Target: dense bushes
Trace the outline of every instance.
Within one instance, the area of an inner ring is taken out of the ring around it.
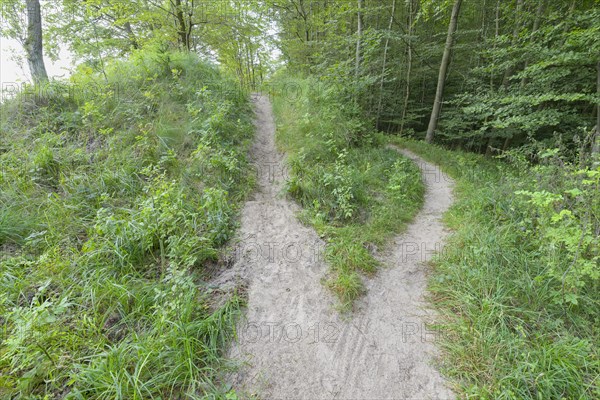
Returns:
[[[220,307],[198,285],[205,263],[218,257],[220,247],[232,235],[237,207],[251,187],[253,179],[246,174],[246,153],[252,134],[251,113],[246,98],[214,68],[190,55],[138,52],[129,60],[107,64],[106,76],[97,76],[83,65],[68,83],[52,83],[42,91],[31,89],[2,105],[0,217],[0,326],[0,398],[154,398],[200,397],[222,391],[215,383],[215,369],[219,364],[219,352],[230,336],[241,299],[227,298]]]

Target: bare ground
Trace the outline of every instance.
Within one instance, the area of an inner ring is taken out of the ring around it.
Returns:
[[[284,159],[275,146],[275,128],[269,99],[255,95],[257,137],[251,154],[258,171],[258,189],[255,197],[245,205],[234,253],[235,261],[232,268],[220,275],[215,284],[227,287],[245,282],[248,290],[248,305],[245,317],[238,327],[238,339],[229,352],[230,359],[242,363],[241,368],[230,377],[231,383],[243,398],[256,396],[265,399],[448,399],[454,398],[435,366],[437,333],[426,328],[425,323],[435,316],[425,303],[427,262],[434,250],[439,250],[447,234],[440,219],[452,202],[452,182],[435,166],[404,150],[399,150],[421,166],[427,189],[424,207],[404,234],[394,239],[389,248],[378,256],[385,266],[373,279],[366,280],[367,293],[351,316],[344,316],[335,310],[335,299],[321,282],[328,270],[321,254],[324,244],[313,230],[299,223],[295,216],[299,209],[296,204],[286,199],[282,193],[286,177]]]

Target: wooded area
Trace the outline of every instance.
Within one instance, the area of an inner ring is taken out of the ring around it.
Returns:
[[[347,89],[349,97],[356,97],[364,114],[375,121],[379,129],[389,133],[427,132],[430,140],[436,132],[437,140],[451,146],[489,154],[541,142],[548,144],[559,142],[572,150],[581,147],[591,148],[593,136],[598,134],[598,66],[600,18],[597,1],[443,1],[374,1],[363,4],[344,1],[299,1],[294,1],[279,14],[283,30],[282,49],[290,70],[313,74],[334,82]],[[358,44],[356,54],[351,46],[354,41]],[[361,58],[365,60],[359,70],[357,61]]]
[[[88,65],[99,71],[105,59],[123,56],[142,47],[166,50],[173,47],[202,54],[218,61],[247,87],[257,89],[273,69],[273,49],[278,48],[289,72],[312,75],[344,88],[348,98],[355,101],[363,114],[385,132],[404,134],[426,131],[428,142],[436,135],[438,141],[456,147],[489,154],[534,143],[560,143],[573,151],[580,147],[594,148],[594,137],[598,137],[598,100],[600,72],[598,32],[600,17],[596,0],[570,1],[563,0],[461,1],[274,0],[234,1],[94,1],[81,2],[51,2],[44,8],[44,32],[48,53],[56,55],[57,45],[67,45]],[[3,35],[19,39],[26,47],[33,79],[45,79],[41,53],[41,27],[35,13],[40,1],[4,1]],[[25,14],[29,22],[26,30],[23,21]]]
[[[21,92],[2,97],[0,117],[0,397],[10,399],[216,398],[233,399],[244,396],[225,379],[232,368],[224,352],[233,340],[247,293],[243,284],[231,293],[211,286],[210,274],[227,263],[242,208],[256,184],[249,158],[253,131],[250,93],[261,92],[273,101],[277,144],[286,154],[285,192],[301,209],[297,217],[324,241],[328,271],[321,281],[336,298],[338,311],[350,313],[380,265],[377,253],[414,218],[427,193],[416,166],[391,148],[408,148],[439,167],[456,181],[456,201],[443,221],[454,230],[444,252],[431,264],[430,301],[439,313],[441,370],[457,396],[467,398],[600,398],[599,319],[600,305],[600,0],[1,0],[0,38],[16,40],[23,48],[16,58],[30,69],[30,80]],[[78,63],[69,79],[52,80],[43,60],[56,60],[61,48],[68,48]]]

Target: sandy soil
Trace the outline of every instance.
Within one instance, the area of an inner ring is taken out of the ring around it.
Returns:
[[[434,250],[439,250],[447,233],[439,219],[452,202],[452,183],[439,169],[407,151],[400,150],[420,165],[427,188],[424,207],[404,234],[396,238],[379,257],[385,266],[374,278],[366,280],[367,293],[350,316],[342,316],[335,309],[335,300],[321,282],[327,271],[327,266],[322,258],[323,243],[314,231],[297,221],[298,206],[284,197],[282,192],[286,177],[284,158],[275,148],[275,128],[269,98],[255,95],[257,137],[252,152],[258,175],[258,189],[254,198],[245,205],[234,253],[234,265],[222,274],[215,283],[224,286],[245,282],[248,289],[248,306],[245,317],[238,327],[239,340],[231,348],[229,357],[243,366],[229,380],[243,398],[254,396],[264,399],[450,399],[454,396],[435,367],[437,333],[426,329],[425,323],[434,316],[425,303],[427,262]]]

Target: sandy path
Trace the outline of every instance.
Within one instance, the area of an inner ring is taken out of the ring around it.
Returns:
[[[349,317],[340,316],[334,309],[335,299],[320,282],[328,269],[320,255],[323,243],[312,229],[300,224],[295,217],[298,206],[284,198],[282,192],[285,176],[283,156],[277,152],[274,140],[275,129],[269,100],[265,97],[255,97],[257,137],[251,153],[259,172],[258,179],[259,187],[254,199],[245,204],[233,267],[222,275],[217,283],[223,285],[242,280],[248,284],[248,307],[245,318],[239,325],[239,340],[232,348],[229,355],[232,359],[243,362],[243,366],[231,379],[233,385],[243,397],[255,395],[263,399],[445,399],[454,397],[432,364],[435,354],[436,333],[425,329],[424,322],[432,313],[423,308],[426,279],[424,261],[441,242],[446,234],[440,220],[442,214],[451,204],[451,182],[432,165],[409,153],[404,152],[420,164],[428,187],[424,207],[405,234],[395,239],[390,251],[379,256],[386,266],[376,277],[366,282],[368,293],[359,303],[356,311]]]

